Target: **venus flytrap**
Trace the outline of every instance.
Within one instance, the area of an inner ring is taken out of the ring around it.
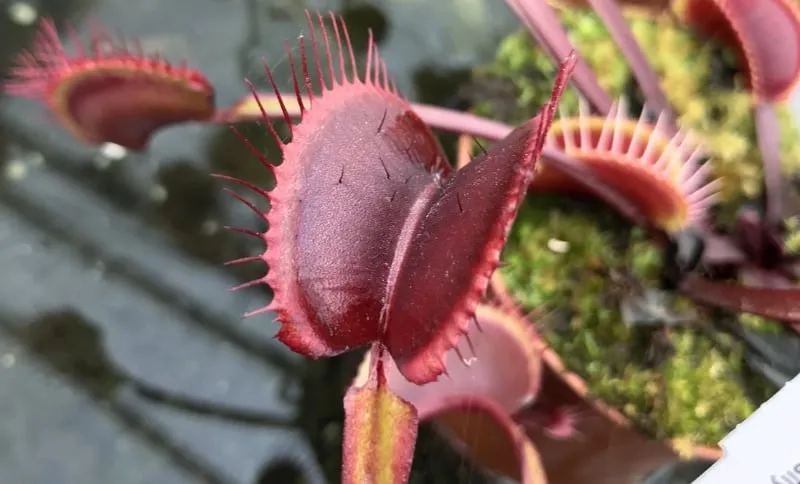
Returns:
[[[408,476],[421,406],[396,394],[387,380],[387,366],[392,365],[413,386],[434,382],[449,369],[444,358],[477,322],[475,311],[499,262],[500,252],[530,182],[558,103],[575,63],[573,56],[563,62],[551,98],[538,115],[518,128],[457,172],[449,166],[435,136],[396,90],[376,47],[370,40],[365,71],[359,74],[345,23],[331,14],[332,36],[318,14],[318,30],[309,16],[311,57],[300,39],[302,75],[293,70],[293,98],[279,93],[268,66],[267,74],[292,136],[288,142],[281,139],[254,91],[263,119],[283,154],[280,166],[274,166],[254,147],[253,154],[275,175],[275,188],[268,192],[244,180],[221,176],[270,200],[270,212],[262,213],[251,202],[234,194],[267,222],[267,231],[250,234],[266,242],[265,254],[235,262],[263,261],[269,268],[267,275],[242,286],[266,284],[275,292],[273,302],[250,315],[274,310],[281,327],[275,337],[296,352],[314,359],[329,357],[370,344],[372,359],[365,376],[355,381],[346,395],[342,477],[344,483],[402,483]],[[296,99],[300,119],[293,123],[283,98]],[[309,76],[311,69],[318,73],[316,85]],[[323,81],[322,70],[329,72],[330,82]]]

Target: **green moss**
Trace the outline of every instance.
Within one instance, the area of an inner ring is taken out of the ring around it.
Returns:
[[[672,341],[676,347],[676,354],[664,368],[662,395],[664,403],[657,416],[661,429],[665,434],[705,444],[713,444],[719,441],[758,408],[759,404],[752,402],[742,385],[743,375],[741,348],[730,342],[735,349],[727,352],[723,350],[715,342],[684,329],[672,335]]]
[[[614,214],[593,206],[590,211],[579,202],[553,197],[536,197],[528,200],[521,210],[504,255],[507,266],[502,272],[515,297],[528,308],[543,306],[572,309],[568,328],[543,327],[544,336],[569,368],[585,377],[593,394],[619,409],[643,430],[652,436],[680,438],[707,444],[716,443],[758,407],[749,399],[741,383],[741,349],[735,341],[726,340],[722,347],[691,328],[674,328],[666,333],[676,353],[659,366],[650,365],[643,356],[654,343],[652,331],[623,323],[619,308],[620,298],[631,292],[610,277],[611,271],[628,272],[641,280],[653,279],[659,272],[660,253],[640,231],[633,231],[628,247],[622,251],[619,233],[624,233],[624,223]],[[568,242],[569,249],[565,254],[547,249],[551,238]],[[687,301],[679,301],[678,307],[685,310],[691,307]]]
[[[786,227],[787,231],[786,242],[786,246],[787,250],[794,254],[800,254],[800,217],[794,216],[786,220]]]
[[[696,36],[668,16],[653,18],[631,15],[629,21],[631,29],[660,78],[662,86],[678,113],[681,126],[692,130],[708,151],[714,174],[722,179],[721,200],[738,203],[745,197],[751,198],[757,195],[762,184],[761,157],[756,144],[750,94],[741,89],[741,79],[736,78],[731,85],[722,85],[716,71],[735,68],[736,61],[733,55],[714,43]],[[477,70],[478,78],[504,79],[513,84],[518,94],[514,114],[504,121],[518,122],[528,118],[544,103],[549,95],[555,71],[552,63],[542,49],[535,45],[526,32],[520,31],[505,39],[500,45],[494,62]],[[585,11],[566,9],[558,12],[573,42],[597,74],[600,85],[615,97],[624,94],[638,99],[638,92],[633,92],[634,81],[627,65],[597,15]],[[795,173],[800,167],[800,133],[791,118],[787,107],[779,108],[782,139],[782,159],[786,173]],[[501,111],[497,109],[498,100],[485,99],[477,107],[477,112],[487,115]],[[577,104],[575,92],[569,92],[562,104],[565,112],[575,112]]]

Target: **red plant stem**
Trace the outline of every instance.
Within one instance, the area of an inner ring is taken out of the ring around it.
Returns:
[[[469,135],[482,138],[491,141],[498,141],[506,137],[514,129],[510,125],[473,114],[432,105],[413,103],[412,108],[422,119],[433,127],[449,132]],[[213,122],[223,124],[250,121],[260,121],[262,117],[261,111],[241,110],[234,107],[220,110],[214,115]],[[274,107],[275,94],[268,92],[255,93],[265,107],[267,117],[278,119],[284,119],[283,111]],[[299,108],[295,103],[285,102],[288,115],[295,118],[301,114]]]
[[[588,0],[592,7],[603,21],[609,33],[630,65],[631,70],[639,85],[650,109],[667,116],[670,126],[675,120],[674,112],[661,87],[659,79],[629,28],[620,8],[617,2],[613,0]]]
[[[564,59],[571,51],[576,51],[557,16],[546,0],[506,0],[506,2],[534,38],[554,60]],[[602,89],[593,70],[579,54],[578,60],[572,79],[582,94],[596,111],[604,115],[611,111],[612,101],[608,94]]]
[[[774,289],[770,288],[758,288],[711,281],[703,278],[695,273],[686,277],[680,285],[680,291],[697,302],[737,312],[745,312],[791,324],[800,323],[800,290],[783,288]]]
[[[758,147],[762,155],[766,190],[766,223],[769,228],[776,228],[780,226],[784,215],[783,210],[784,184],[781,166],[780,143],[780,129],[777,114],[773,105],[766,103],[759,103],[755,108],[754,113]]]
[[[505,137],[513,130],[512,126],[473,114],[426,104],[412,104],[414,111],[427,123],[435,128],[454,133],[465,134],[486,139],[492,141],[497,141]]]

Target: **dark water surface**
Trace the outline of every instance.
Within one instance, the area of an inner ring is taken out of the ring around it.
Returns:
[[[262,247],[220,230],[221,225],[256,226],[251,215],[221,195],[221,185],[207,176],[209,171],[234,172],[258,180],[258,166],[225,128],[195,125],[164,130],[145,154],[105,153],[74,141],[33,101],[0,97],[0,320],[0,483],[41,484],[297,483],[293,462],[301,463],[305,483],[323,482],[307,440],[296,430],[270,427],[267,417],[292,418],[290,369],[298,359],[270,339],[276,328],[269,315],[243,320],[240,314],[265,304],[270,296],[263,288],[229,294],[228,287],[261,274],[262,268],[223,269],[221,261],[258,252]],[[84,32],[86,14],[128,37],[141,38],[144,46],[204,70],[216,87],[219,106],[230,105],[245,92],[243,77],[262,83],[261,56],[275,66],[280,81],[289,80],[282,43],[305,30],[302,7],[347,11],[354,37],[364,38],[367,25],[377,28],[384,56],[401,89],[411,97],[443,102],[457,89],[446,70],[462,70],[492,55],[497,40],[517,25],[501,0],[392,0],[371,2],[276,0],[106,0],[92,4],[59,0],[30,0],[38,14],[66,20]],[[14,54],[28,43],[35,27],[18,25],[27,5],[0,0],[0,72],[6,73]],[[205,407],[215,403],[235,408],[243,417],[236,422],[211,416]],[[142,398],[141,389],[170,389],[169,405]],[[254,135],[263,129],[256,126],[246,130]],[[259,476],[269,466],[269,477]]]

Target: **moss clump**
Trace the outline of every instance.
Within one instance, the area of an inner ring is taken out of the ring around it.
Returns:
[[[557,327],[543,323],[543,335],[571,369],[584,377],[593,394],[619,409],[644,431],[653,436],[687,439],[699,443],[716,443],[758,407],[749,398],[742,384],[741,348],[734,340],[713,341],[691,327],[663,330],[623,324],[619,301],[637,290],[614,278],[612,274],[628,274],[637,281],[651,279],[659,272],[660,252],[636,230],[626,245],[623,222],[614,213],[592,206],[590,211],[580,202],[552,197],[535,197],[526,202],[515,225],[504,255],[507,266],[502,272],[515,297],[527,307],[546,306],[569,310],[566,323]],[[563,254],[547,250],[550,239],[566,241],[570,249]],[[672,355],[655,362],[652,354],[666,347]],[[674,310],[692,310],[688,302],[679,300]]]
[[[735,202],[754,197],[759,193],[762,183],[761,157],[757,147],[750,95],[741,89],[742,81],[735,73],[736,61],[731,53],[717,45],[697,36],[669,16],[650,18],[639,15],[629,15],[629,25],[661,80],[662,86],[679,115],[679,125],[691,129],[707,149],[715,176],[722,178],[721,200]],[[477,79],[504,79],[515,86],[518,94],[514,115],[504,121],[517,122],[526,119],[544,103],[549,95],[555,70],[547,55],[530,38],[528,32],[520,31],[506,38],[501,44],[494,62],[477,70]],[[635,101],[641,99],[629,68],[597,15],[583,10],[562,9],[559,14],[574,44],[596,72],[601,86],[613,96],[626,95]],[[794,174],[800,167],[800,135],[786,106],[779,106],[784,171]],[[485,115],[497,113],[497,100],[485,99],[477,103],[476,110]],[[569,93],[561,104],[566,112],[575,112],[577,104],[575,93]]]

